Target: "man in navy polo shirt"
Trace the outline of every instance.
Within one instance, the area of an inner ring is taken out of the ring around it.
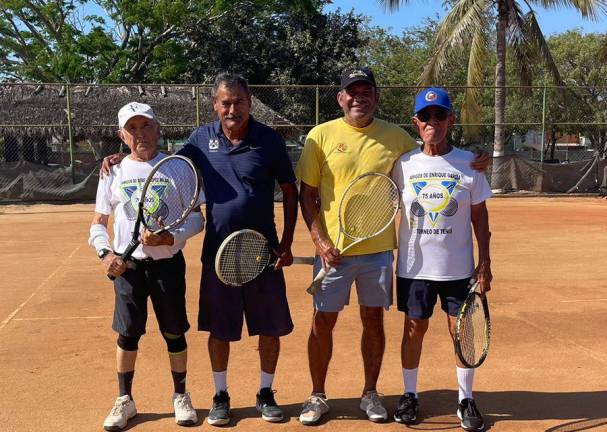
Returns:
[[[294,173],[283,140],[273,129],[256,121],[250,114],[251,96],[246,80],[238,75],[220,74],[216,79],[212,92],[214,109],[220,119],[202,126],[193,132],[180,153],[192,159],[201,171],[205,183],[207,226],[202,255],[203,268],[200,293],[198,329],[210,332],[208,347],[213,372],[216,391],[208,418],[209,425],[223,425],[229,423],[229,400],[226,381],[230,342],[240,340],[244,314],[246,318],[249,335],[259,335],[259,349],[261,365],[261,382],[256,405],[265,421],[282,421],[283,413],[274,400],[272,384],[280,347],[279,337],[291,333],[293,326],[287,301],[284,276],[280,267],[292,264],[291,247],[297,215],[297,192]],[[262,233],[279,254],[276,271],[267,271],[253,281],[240,288],[225,285],[219,281],[214,268],[214,261],[219,244],[232,232],[249,228]],[[274,221],[274,188],[276,180],[280,185],[283,195],[284,229],[279,242]]]

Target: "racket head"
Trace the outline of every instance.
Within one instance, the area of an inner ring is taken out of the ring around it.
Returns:
[[[371,172],[359,176],[351,182],[343,192],[339,207],[339,221],[340,231],[351,240],[363,240],[378,235],[391,225],[395,218],[399,208],[400,200],[399,191],[394,181],[389,177],[381,173]]]
[[[241,286],[254,279],[266,269],[272,262],[275,258],[266,238],[257,231],[249,229],[245,229],[230,234],[221,244],[216,255],[215,264],[216,273],[221,282],[227,285],[234,286]]]
[[[194,208],[200,205],[200,194],[202,183],[197,170],[191,160],[181,155],[172,155],[164,158],[156,164],[148,175],[142,189],[139,203],[143,216],[141,222],[148,230],[157,233],[169,230],[180,225]]]
[[[486,296],[482,296],[476,292],[476,282],[473,288],[460,308],[458,313],[454,338],[454,342],[456,353],[462,363],[469,368],[478,368],[485,360],[489,350],[491,331],[491,325],[488,304]]]

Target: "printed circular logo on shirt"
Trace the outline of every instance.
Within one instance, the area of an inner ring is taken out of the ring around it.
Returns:
[[[418,195],[418,200],[423,207],[428,212],[440,212],[446,207],[450,199],[450,194],[446,187],[441,184],[435,183],[430,183],[421,189]]]
[[[343,153],[347,151],[348,149],[346,144],[344,143],[339,143],[337,146],[337,151]]]

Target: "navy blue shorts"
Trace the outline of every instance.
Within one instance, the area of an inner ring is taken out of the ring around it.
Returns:
[[[465,300],[470,289],[468,285],[470,278],[451,281],[436,281],[412,279],[397,277],[397,302],[398,310],[406,313],[409,318],[416,319],[427,319],[431,317],[437,301],[437,297],[440,297],[441,303],[441,309],[451,316],[456,316],[461,305]]]
[[[218,278],[215,272],[214,265],[203,263],[200,292],[198,323],[198,329],[202,331],[209,331],[214,338],[225,341],[236,341],[241,339],[244,312],[249,336],[259,335],[280,337],[289,334],[294,329],[287,300],[285,279],[282,270],[275,271],[271,269],[266,270],[258,277],[252,281],[240,287],[235,287],[224,284]]]
[[[190,327],[187,317],[185,299],[186,286],[185,279],[185,261],[182,253],[178,252],[171,258],[146,262],[137,262],[136,269],[128,269],[119,277],[114,280],[115,304],[112,328],[121,335],[136,337],[146,333],[148,295],[151,299],[156,317],[161,331],[178,335],[185,333]]]

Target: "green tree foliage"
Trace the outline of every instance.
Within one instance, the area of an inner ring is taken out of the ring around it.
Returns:
[[[585,17],[596,18],[607,9],[607,2],[603,0],[581,0],[577,1],[555,0],[449,0],[444,2],[449,9],[447,16],[442,20],[436,41],[436,51],[427,65],[421,80],[424,83],[430,83],[450,74],[450,60],[457,57],[463,51],[467,53],[468,62],[467,83],[469,87],[466,91],[462,113],[463,120],[469,123],[481,117],[480,106],[481,95],[476,87],[484,81],[486,76],[488,60],[492,53],[491,47],[492,35],[495,35],[495,116],[494,155],[503,155],[506,133],[506,53],[508,49],[519,73],[522,82],[530,84],[530,67],[538,61],[542,61],[556,83],[562,84],[559,72],[537,21],[532,5],[540,5],[547,8],[574,7]],[[403,3],[411,3],[407,0],[378,0],[388,8],[395,10]],[[472,129],[467,132],[472,136],[476,131]]]
[[[254,23],[257,15],[289,13],[304,15],[321,9],[322,2],[315,0],[201,0],[100,0],[88,2],[84,0],[0,0],[0,76],[17,80],[72,82],[166,82],[177,81],[189,71],[187,50],[194,44],[187,36],[193,28],[209,28],[245,8],[253,12],[248,18]],[[96,7],[97,15],[83,16],[85,4]],[[234,27],[226,25],[220,38],[229,40]]]
[[[604,124],[577,126],[573,125],[562,127],[565,132],[577,132],[590,138],[595,149],[604,156],[606,152],[607,138],[607,87],[607,63],[599,54],[602,48],[607,46],[607,34],[582,34],[578,29],[550,37],[548,43],[566,84],[570,90],[566,98],[566,104],[559,106],[551,99],[551,111],[565,112],[569,122],[603,123]]]
[[[357,52],[367,39],[362,31],[364,18],[351,12],[345,14],[340,11],[328,13],[321,12],[325,1],[319,3],[317,9],[305,12],[286,9],[277,13],[270,10],[260,11],[253,5],[247,5],[223,16],[210,26],[190,28],[186,36],[191,43],[186,50],[189,70],[180,78],[189,82],[195,81],[210,83],[218,72],[225,71],[240,73],[246,77],[251,84],[303,84],[334,85],[339,83],[342,68],[359,63]],[[299,124],[311,124],[315,121],[316,88],[296,89],[275,88],[255,92],[256,97],[285,115],[293,122]],[[321,100],[319,106],[321,113],[319,122],[339,114],[334,91],[323,88],[319,93]]]

